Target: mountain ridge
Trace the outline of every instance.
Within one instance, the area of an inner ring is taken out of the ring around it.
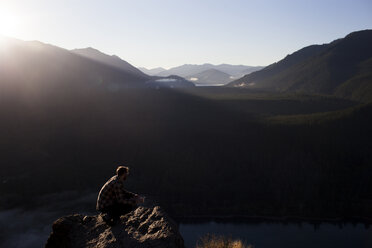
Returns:
[[[66,89],[71,86],[70,90],[77,87],[104,87],[109,88],[113,86],[118,87],[138,87],[145,84],[148,79],[148,75],[128,72],[116,67],[73,53],[66,49],[38,41],[24,41],[6,37],[8,38],[1,38],[2,47],[6,49],[0,49],[0,73],[2,82],[1,87],[9,86],[10,87],[29,87],[33,84],[33,89],[41,89],[45,90],[52,87],[62,87]]]
[[[199,84],[206,84],[204,85],[213,84],[226,84],[232,80],[231,77],[233,77],[229,74],[223,72],[214,68],[211,68],[193,75],[186,77],[186,79]]]
[[[216,69],[223,72],[235,77],[240,77],[248,73],[244,73],[244,71],[249,70],[253,71],[262,69],[264,67],[260,66],[254,66],[236,65],[224,64],[214,65],[209,63],[206,63],[202,64],[186,64],[168,69],[161,72],[156,75],[158,76],[162,76],[177,75],[183,77],[188,77],[195,74],[200,73],[206,70],[211,69]]]
[[[157,84],[157,87],[193,87],[193,84],[184,79],[165,77],[167,78],[149,76],[116,55],[108,55],[92,47],[81,49],[68,50],[60,47],[38,41],[24,41],[12,38],[0,36],[0,42],[1,46],[0,53],[0,88],[24,89],[24,91],[30,90],[33,94],[37,94],[57,88],[64,91],[85,90],[92,88],[101,88],[111,91],[115,91],[126,88],[139,87],[152,87],[152,84]],[[158,84],[159,80],[165,81]]]
[[[360,87],[367,88],[371,93],[372,75],[368,72],[372,70],[371,63],[366,63],[372,56],[372,30],[364,30],[355,32],[349,34],[343,38],[335,40],[327,44],[319,45],[312,45],[301,49],[287,56],[281,60],[268,66],[260,71],[254,72],[228,84],[228,86],[262,89],[266,89],[281,92],[294,91],[335,95],[345,97],[352,95],[354,100],[367,101],[372,100],[372,93],[367,94],[370,96],[362,96],[345,91],[346,89],[361,92]],[[357,88],[350,86],[353,78],[358,78],[363,65],[369,68],[363,70],[365,75],[364,80],[369,79]],[[342,86],[346,82],[349,86]]]
[[[129,73],[146,78],[148,78],[148,75],[147,75],[137,68],[133,66],[129,63],[118,56],[116,55],[108,55],[102,52],[97,49],[90,47],[86,47],[88,48],[83,48],[70,50],[71,52],[90,59],[98,61],[103,63],[120,69],[124,71]]]
[[[138,69],[142,71],[144,73],[151,76],[154,76],[161,72],[167,70],[161,67],[158,67],[150,69],[148,69],[144,67],[138,67]]]

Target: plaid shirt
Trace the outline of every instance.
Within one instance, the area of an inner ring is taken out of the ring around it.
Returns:
[[[136,196],[135,194],[125,190],[124,187],[123,181],[119,180],[117,175],[116,175],[111,178],[111,179],[107,181],[101,189],[98,196],[97,202],[96,209],[100,211],[107,207],[111,206],[115,204],[126,204],[135,205],[135,201],[134,197]]]

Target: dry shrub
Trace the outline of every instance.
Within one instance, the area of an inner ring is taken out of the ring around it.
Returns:
[[[199,239],[197,243],[196,248],[253,248],[253,246],[249,245],[247,245],[243,242],[240,240],[234,240],[230,237],[221,236],[217,236],[209,234],[207,234],[207,235]]]

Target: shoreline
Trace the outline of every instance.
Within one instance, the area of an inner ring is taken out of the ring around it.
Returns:
[[[359,223],[367,225],[372,225],[372,218],[370,217],[352,216],[354,217],[316,217],[294,216],[289,215],[287,216],[274,216],[252,215],[190,215],[188,216],[176,216],[172,217],[180,224],[201,223],[213,222],[211,221],[220,222],[285,222],[309,222],[307,223],[317,222],[313,224],[330,223],[337,224],[348,223],[353,223],[357,224]]]

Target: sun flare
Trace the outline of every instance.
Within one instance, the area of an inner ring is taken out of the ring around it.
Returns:
[[[10,13],[4,12],[0,12],[0,34],[2,35],[11,36],[15,36],[19,30],[20,26],[20,18],[17,16]]]

